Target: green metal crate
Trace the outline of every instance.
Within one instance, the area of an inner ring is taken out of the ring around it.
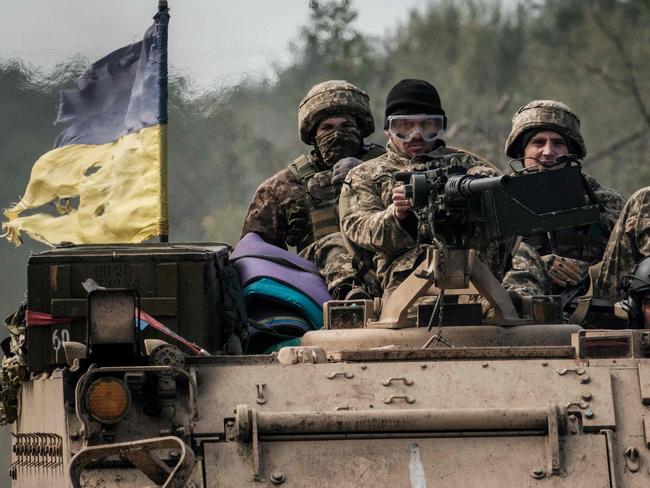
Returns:
[[[28,264],[28,310],[49,314],[56,318],[65,317],[73,319],[68,323],[33,326],[28,323],[26,337],[29,371],[36,372],[50,369],[64,362],[62,342],[67,340],[84,342],[86,333],[87,293],[81,284],[89,277],[102,287],[135,289],[141,297],[141,309],[146,312],[183,337],[210,351],[221,350],[224,340],[224,317],[220,305],[224,298],[220,275],[229,265],[228,259],[229,247],[221,244],[176,244],[156,243],[131,245],[89,245],[58,248],[30,256]],[[144,332],[144,338],[160,338],[173,342],[148,326]]]

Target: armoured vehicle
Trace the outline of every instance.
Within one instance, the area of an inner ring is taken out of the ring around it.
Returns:
[[[576,217],[591,219],[595,211],[580,192],[560,190],[580,173],[564,170],[534,175],[536,192],[524,191],[519,177],[476,180],[451,172],[408,175],[414,200],[429,212],[441,244],[384,304],[376,301],[326,302],[323,329],[306,332],[298,343],[260,354],[246,354],[247,321],[225,245],[149,244],[134,246],[87,246],[60,248],[31,257],[28,269],[28,294],[23,346],[29,371],[19,389],[13,434],[11,475],[13,487],[168,487],[317,486],[646,487],[650,485],[650,332],[640,329],[589,329],[562,322],[561,306],[554,297],[531,297],[515,307],[510,297],[473,252],[486,240],[518,235],[532,228],[560,228]],[[480,302],[459,298],[480,292],[495,312],[484,320]],[[551,206],[548,191],[556,192]]]

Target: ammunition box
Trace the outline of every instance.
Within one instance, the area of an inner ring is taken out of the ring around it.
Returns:
[[[31,256],[28,263],[28,308],[30,312],[41,312],[52,316],[51,324],[39,325],[28,323],[26,334],[28,369],[32,372],[44,371],[62,364],[65,360],[62,342],[67,341],[86,342],[87,293],[81,284],[90,278],[102,287],[134,289],[139,294],[141,309],[181,336],[210,351],[218,351],[223,345],[224,316],[220,306],[223,301],[223,288],[220,277],[225,267],[230,266],[228,259],[229,247],[221,244],[176,244],[157,243],[132,245],[88,245],[57,248]],[[149,326],[142,331],[142,338],[157,338],[176,343]],[[60,318],[70,319],[61,323]]]

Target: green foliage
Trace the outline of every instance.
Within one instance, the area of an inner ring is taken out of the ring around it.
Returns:
[[[312,0],[310,4],[310,16],[308,24],[302,29],[299,61],[302,69],[307,73],[317,73],[352,78],[359,76],[361,72],[367,70],[373,63],[371,56],[370,44],[361,33],[355,30],[352,25],[357,17],[357,12],[352,9],[351,0],[343,0],[339,2],[327,2]]]
[[[370,140],[383,144],[383,106],[386,92],[399,79],[417,77],[430,80],[439,90],[450,121],[447,143],[473,150],[505,168],[503,146],[514,110],[533,98],[556,99],[569,103],[580,116],[588,151],[584,168],[604,183],[627,193],[650,183],[650,28],[650,0],[521,0],[518,5],[505,10],[496,0],[435,0],[423,11],[412,11],[407,21],[379,39],[367,37],[355,28],[356,14],[351,0],[312,0],[309,19],[292,45],[293,59],[285,66],[278,66],[272,80],[242,80],[237,86],[199,94],[188,78],[174,78],[170,85],[169,190],[172,241],[187,241],[205,239],[234,243],[239,235],[247,205],[257,185],[308,148],[298,140],[296,111],[299,101],[313,84],[328,79],[347,79],[369,92],[379,129]],[[50,149],[59,129],[53,126],[60,89],[69,87],[90,62],[77,56],[48,73],[14,60],[0,60],[0,166],[1,170],[0,203],[5,207],[18,200],[25,187],[33,161]],[[39,250],[43,247],[31,241],[17,251],[4,239],[0,244],[1,317],[13,311],[22,298],[26,284],[26,260],[30,250]]]
[[[203,218],[201,225],[206,239],[216,242],[227,243],[234,243],[238,241],[240,237],[242,223],[246,215],[247,206],[227,204]]]
[[[285,66],[278,66],[272,79],[246,79],[232,87],[200,93],[188,78],[174,78],[170,84],[169,193],[172,237],[174,241],[208,239],[234,242],[240,234],[242,218],[256,186],[308,148],[298,140],[296,111],[299,101],[313,84],[328,79],[347,79],[369,92],[379,128],[370,140],[383,144],[383,107],[385,94],[396,81],[408,77],[424,78],[437,85],[450,121],[447,143],[473,150],[505,168],[503,146],[515,108],[534,98],[555,98],[570,104],[580,115],[589,153],[585,163],[586,171],[626,193],[650,183],[649,142],[650,66],[650,3],[640,0],[523,0],[517,5],[503,8],[499,2],[486,0],[439,0],[409,15],[408,20],[380,38],[367,37],[356,28],[357,15],[351,0],[315,0],[310,3],[310,16],[292,46],[293,59]],[[3,170],[0,197],[4,207],[17,200],[24,189],[33,162],[50,148],[59,128],[53,126],[60,88],[70,87],[89,61],[75,56],[48,74],[15,60],[0,61],[0,97],[4,115],[0,119],[0,160]],[[13,250],[4,241],[0,279],[16,284],[1,292],[6,314],[20,299],[25,285],[24,262],[28,249]]]

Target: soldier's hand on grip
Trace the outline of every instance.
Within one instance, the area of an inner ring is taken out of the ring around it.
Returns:
[[[395,186],[392,190],[392,200],[394,207],[394,214],[398,220],[404,220],[408,215],[411,208],[411,203],[406,197],[405,190],[404,186],[400,184],[399,186]]]
[[[583,281],[588,270],[588,264],[581,261],[563,257],[552,254],[542,256],[542,257],[552,281],[556,285],[564,288],[568,286],[574,286]]]
[[[472,176],[481,177],[488,177],[499,176],[502,174],[497,170],[498,169],[483,165],[478,165],[480,166],[475,166],[468,169],[467,174]]]
[[[333,166],[332,171],[332,176],[331,183],[334,185],[338,184],[342,184],[350,170],[355,167],[361,164],[363,162],[361,160],[354,157],[347,157],[340,160]]]

